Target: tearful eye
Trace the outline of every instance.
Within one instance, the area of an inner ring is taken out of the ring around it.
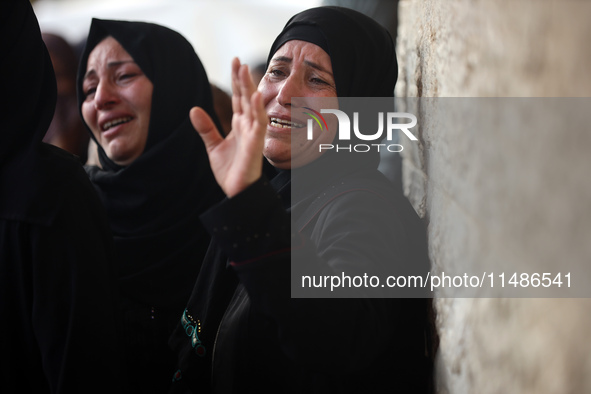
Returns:
[[[129,79],[134,77],[138,75],[137,74],[133,74],[134,73],[130,74],[124,74],[120,76],[120,79],[123,80]]]
[[[87,97],[91,96],[92,95],[96,92],[96,87],[91,87],[93,88],[89,88],[84,91],[84,96]]]
[[[284,72],[278,69],[273,69],[268,71],[268,74],[272,76],[281,76],[285,75]]]

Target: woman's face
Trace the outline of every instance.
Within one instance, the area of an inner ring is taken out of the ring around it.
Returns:
[[[83,83],[83,91],[85,98],[82,104],[82,114],[85,121],[109,158],[118,165],[125,166],[129,165],[143,153],[147,140],[151,108],[153,85],[126,50],[112,37],[107,37],[94,48],[88,57],[87,68]]]
[[[321,154],[319,150],[319,144],[324,143],[328,144],[332,142],[336,133],[336,127],[329,125],[328,132],[315,132],[312,140],[307,140],[307,118],[303,113],[303,108],[292,107],[292,97],[336,97],[336,87],[332,71],[331,59],[327,53],[317,45],[305,41],[293,40],[287,42],[278,49],[271,60],[267,71],[260,83],[258,89],[262,94],[263,100],[268,118],[267,131],[265,139],[264,154],[271,164],[278,168],[285,169],[301,167],[317,159]]]

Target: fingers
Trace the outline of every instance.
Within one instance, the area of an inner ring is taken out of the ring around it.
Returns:
[[[232,61],[232,66],[231,64],[232,71],[231,75],[232,85],[232,105],[233,113],[241,113],[242,111],[240,99],[241,95],[241,92],[239,80],[239,70],[241,66],[240,60],[236,57]]]
[[[240,105],[244,119],[247,119],[250,124],[257,120],[257,112],[259,108],[254,106],[253,98],[255,93],[257,92],[256,87],[252,79],[248,65],[242,65],[238,71],[238,79],[240,91]]]
[[[255,91],[251,97],[251,115],[254,120],[257,124],[256,129],[260,131],[264,135],[266,131],[266,126],[268,122],[268,118],[265,110],[261,92]]]
[[[242,65],[239,71],[239,78],[241,87],[241,91],[243,95],[248,97],[249,99],[256,90],[256,87],[252,79],[248,65]]]
[[[251,131],[259,134],[258,130],[263,128],[262,135],[266,128],[267,118],[260,93],[258,93],[247,65],[241,64],[238,58],[234,58],[232,62],[232,103],[234,114],[232,121],[233,134],[249,134]]]
[[[190,111],[190,119],[193,126],[201,137],[205,145],[207,152],[209,152],[215,148],[223,139],[220,134],[210,116],[200,107],[193,107]]]
[[[241,64],[238,58],[234,58],[232,62],[232,104],[234,113],[241,113],[245,111],[244,105],[249,105],[252,94],[257,90],[250,74],[248,65]]]

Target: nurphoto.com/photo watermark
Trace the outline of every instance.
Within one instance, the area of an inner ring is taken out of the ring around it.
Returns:
[[[291,195],[300,195],[312,187],[330,186],[341,166],[363,169],[379,160],[378,169],[389,179],[403,184],[403,191],[413,197],[415,206],[424,209],[426,204],[431,204],[426,223],[439,233],[459,233],[466,238],[466,253],[449,250],[447,264],[416,270],[412,262],[403,261],[395,255],[374,256],[379,252],[362,245],[354,258],[361,259],[366,255],[386,264],[358,273],[356,265],[328,272],[309,264],[305,257],[292,253],[292,297],[387,297],[568,298],[591,297],[591,268],[587,251],[589,232],[580,214],[561,208],[560,202],[572,194],[583,195],[589,190],[575,177],[554,175],[552,188],[546,187],[547,175],[556,171],[551,159],[557,150],[574,163],[573,168],[586,168],[587,158],[581,153],[580,145],[589,141],[588,125],[591,121],[590,98],[407,97],[385,98],[292,98],[291,119],[281,120],[291,141],[292,159],[303,156],[308,160],[337,155],[338,160],[318,160],[313,170],[300,177],[292,175]],[[465,212],[482,208],[489,214],[496,214],[491,208],[504,208],[493,198],[510,192],[515,187],[522,187],[524,200],[511,202],[512,206],[499,214],[520,212],[503,226],[497,223],[496,231],[501,230],[510,243],[500,259],[481,246],[498,233],[466,234],[465,217],[453,213],[464,211],[463,204],[471,204]],[[355,220],[364,228],[372,228],[374,234],[386,234],[391,228],[383,224],[378,207],[366,207]],[[443,178],[456,189],[449,191],[431,181],[427,183],[427,176],[435,180]],[[449,192],[458,196],[451,205],[436,195]],[[552,226],[531,226],[533,218],[542,218]],[[528,256],[529,249],[544,250],[543,258]],[[556,134],[557,129],[568,130],[568,139]],[[556,203],[549,207],[542,205],[551,197]],[[496,166],[494,176],[487,176],[491,165]],[[538,199],[537,192],[548,194],[548,198]],[[431,222],[432,214],[437,215],[437,222]],[[584,170],[578,177],[584,179]]]

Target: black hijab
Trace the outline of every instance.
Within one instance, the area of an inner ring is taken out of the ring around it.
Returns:
[[[30,221],[42,224],[48,224],[62,199],[55,192],[53,195],[41,193],[52,183],[52,174],[44,171],[43,165],[39,162],[42,140],[53,117],[57,94],[56,82],[50,57],[41,37],[39,26],[29,1],[10,0],[3,1],[0,7],[0,53],[2,53],[0,83],[5,99],[2,106],[2,125],[0,129],[0,216],[9,219]]]
[[[306,10],[292,17],[272,45],[268,58],[267,65],[277,50],[289,40],[299,40],[312,43],[322,48],[330,57],[338,97],[393,97],[398,71],[394,44],[388,31],[371,18],[352,9],[332,6],[326,6]],[[329,151],[313,162],[303,167],[289,171],[280,171],[277,177],[273,179],[273,184],[284,200],[291,198],[290,206],[294,206],[308,200],[333,180],[342,178],[343,175],[361,170],[376,170],[379,163],[379,153],[375,151],[361,154]],[[365,143],[353,135],[350,144]],[[349,111],[340,101],[340,110]]]
[[[121,167],[110,160],[99,144],[99,158],[103,169],[88,166],[87,171],[107,210],[115,241],[122,293],[138,301],[157,306],[183,305],[191,290],[209,241],[209,237],[200,223],[198,216],[223,196],[212,175],[204,145],[189,121],[189,109],[194,106],[200,106],[218,123],[214,111],[210,85],[203,66],[189,42],[178,33],[162,26],[149,23],[93,19],[88,38],[81,60],[77,83],[79,109],[84,101],[82,85],[89,55],[96,45],[109,36],[115,38],[130,55],[153,84],[153,90],[149,130],[145,149],[141,156],[127,167]]]
[[[297,14],[290,19],[272,45],[268,59],[268,63],[279,48],[289,40],[300,40],[310,42],[319,46],[330,56],[337,90],[338,97],[393,97],[394,89],[398,74],[398,70],[393,41],[388,31],[371,18],[361,13],[351,9],[333,6],[326,6],[306,10]]]

